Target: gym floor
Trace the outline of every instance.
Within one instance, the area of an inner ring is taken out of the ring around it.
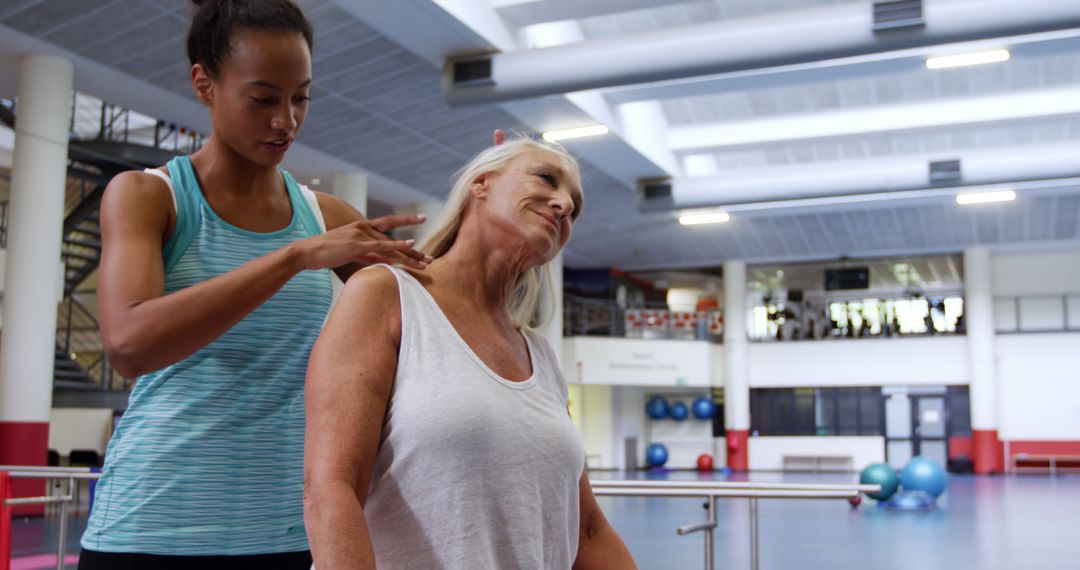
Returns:
[[[1057,570],[1080,568],[1080,520],[1075,506],[1080,505],[1080,476],[1051,477],[1027,475],[1016,477],[951,476],[949,489],[936,510],[925,512],[900,512],[877,508],[871,500],[854,510],[844,500],[762,500],[759,504],[760,569],[842,570],[1023,569]],[[600,497],[601,505],[632,551],[642,570],[699,569],[704,567],[703,536],[699,533],[681,537],[675,535],[675,527],[705,519],[701,499]],[[747,500],[720,500],[716,538],[716,568],[728,570],[749,569],[749,516]],[[54,518],[16,519],[14,527],[13,570],[50,567],[39,555],[55,553],[57,522]],[[593,479],[748,480],[745,476],[702,475],[680,471],[663,474],[594,472]],[[755,473],[748,478],[754,481],[813,483],[854,483],[852,475]],[[86,519],[85,505],[68,524],[68,554],[75,554]]]

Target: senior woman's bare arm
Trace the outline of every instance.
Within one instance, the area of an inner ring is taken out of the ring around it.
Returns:
[[[637,566],[624,542],[607,520],[593,494],[587,472],[583,472],[579,482],[580,522],[579,547],[573,570],[636,570]]]
[[[375,567],[375,560],[363,508],[370,486],[372,468],[378,448],[385,411],[390,397],[396,366],[401,327],[400,308],[396,279],[385,268],[370,268],[356,273],[350,278],[311,354],[307,375],[304,498],[305,522],[317,570],[366,569]]]

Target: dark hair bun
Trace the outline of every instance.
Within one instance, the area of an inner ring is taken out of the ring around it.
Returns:
[[[301,34],[311,50],[313,42],[313,31],[310,23],[296,4],[291,0],[192,0],[196,7],[187,39],[187,51],[192,65],[201,64],[214,76],[218,73],[222,64],[231,53],[231,39],[236,30],[241,29]]]

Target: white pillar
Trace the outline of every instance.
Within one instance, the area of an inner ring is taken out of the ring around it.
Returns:
[[[746,330],[746,263],[741,261],[730,261],[723,264],[724,308],[724,326],[723,330],[725,422],[728,433],[728,456],[727,465],[734,470],[742,471],[747,469],[747,448],[750,425],[750,407],[748,369],[748,344]]]
[[[431,201],[429,202],[420,202],[409,204],[395,208],[395,213],[402,214],[421,214],[426,216],[427,220],[422,224],[398,228],[394,235],[395,239],[416,239],[417,243],[422,243],[433,228],[442,211],[443,202]]]
[[[0,343],[0,464],[44,465],[46,456],[52,392],[57,308],[56,292],[63,276],[58,270],[61,248],[68,147],[68,136],[73,94],[73,64],[55,56],[34,54],[23,57],[20,67],[9,218],[9,227],[3,301],[4,328]]]
[[[971,424],[973,435],[973,462],[976,473],[985,473],[1001,471],[1003,466],[999,451],[996,367],[995,362],[995,330],[993,320],[992,261],[991,251],[985,247],[972,247],[964,250],[965,305],[964,309],[970,376],[970,398]]]
[[[364,173],[355,172],[334,172],[331,190],[332,194],[350,204],[362,214],[367,216],[368,177]],[[332,306],[336,304],[344,285],[334,273],[331,279],[332,287]]]
[[[541,332],[550,345],[560,365],[562,362],[563,326],[563,272],[562,255],[561,253],[549,262],[548,267],[551,279],[551,296],[545,295],[543,299],[542,314],[550,315],[550,319],[542,329]]]
[[[333,174],[332,190],[332,194],[348,203],[365,215],[367,215],[368,183],[368,178],[365,174],[357,172],[337,172]]]

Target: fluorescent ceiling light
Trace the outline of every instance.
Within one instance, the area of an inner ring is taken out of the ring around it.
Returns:
[[[925,63],[928,69],[939,69],[992,63],[1003,62],[1009,60],[1010,54],[1008,50],[1003,49],[988,51],[927,58]]]
[[[728,222],[730,219],[730,215],[722,211],[714,211],[710,212],[699,212],[681,215],[678,222],[682,225],[696,225]]]
[[[550,142],[555,142],[563,140],[593,136],[606,135],[609,131],[606,125],[601,124],[589,126],[550,131],[543,133],[543,140]]]
[[[1012,201],[1016,199],[1016,193],[1012,190],[1001,190],[997,191],[957,194],[956,198],[957,204],[964,205],[988,203]]]

